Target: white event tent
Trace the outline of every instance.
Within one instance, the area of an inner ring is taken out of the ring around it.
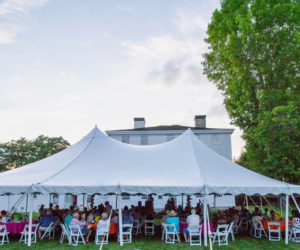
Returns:
[[[288,197],[294,193],[300,194],[300,186],[281,182],[264,176],[238,165],[216,153],[197,138],[190,129],[173,140],[165,143],[148,146],[140,146],[127,144],[114,140],[101,131],[96,126],[91,132],[75,144],[64,150],[47,158],[19,168],[5,172],[0,174],[0,194],[20,194],[25,192],[30,195],[29,201],[32,205],[32,193],[48,194],[52,193],[63,194],[69,193],[74,194],[116,194],[121,203],[121,194],[170,194],[174,195],[191,194],[204,194],[204,224],[208,221],[206,200],[205,196],[211,194],[228,194],[235,195],[244,194],[249,195],[286,194],[286,210],[288,211]],[[121,206],[119,206],[119,221],[121,225]],[[32,207],[30,213],[30,224],[32,220]],[[286,213],[286,220],[288,220],[288,213]],[[205,244],[207,244],[207,237],[205,237]],[[27,244],[31,244],[30,237]],[[205,232],[208,227],[204,227]]]

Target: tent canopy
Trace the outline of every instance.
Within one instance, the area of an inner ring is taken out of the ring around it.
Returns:
[[[19,194],[23,192],[36,192],[46,194],[51,193],[92,194],[96,193],[103,194],[113,193],[118,194],[124,193],[133,194],[151,194],[149,193],[178,195],[185,194],[230,194],[237,195],[243,193],[248,195],[261,194],[284,194],[300,193],[300,186],[284,183],[259,174],[238,165],[218,154],[198,139],[190,129],[173,140],[162,144],[145,146],[139,146],[122,143],[111,138],[95,127],[91,132],[75,144],[64,150],[47,158],[19,168],[5,172],[0,174],[0,194],[6,193]]]

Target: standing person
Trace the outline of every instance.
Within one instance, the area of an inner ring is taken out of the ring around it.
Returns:
[[[196,209],[192,209],[191,212],[191,216],[190,214],[187,218],[188,227],[195,225],[199,225],[200,223],[200,216],[196,214]],[[184,234],[183,232],[184,236],[185,242],[188,242],[187,237],[187,236],[189,233],[188,228],[184,228]]]

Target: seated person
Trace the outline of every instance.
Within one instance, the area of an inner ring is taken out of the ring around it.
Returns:
[[[86,239],[87,244],[89,242],[89,238],[92,232],[91,227],[92,226],[88,226],[86,220],[86,215],[87,214],[83,213],[80,221],[79,218],[80,216],[78,212],[75,212],[73,215],[73,217],[70,223],[70,226],[78,225],[79,226],[82,233],[83,234],[87,234]]]
[[[64,219],[65,226],[68,228],[69,228],[70,223],[73,218],[73,217],[70,210],[69,211],[68,209],[67,214]]]
[[[133,224],[133,217],[129,214],[129,210],[127,206],[125,206],[123,210],[122,219],[122,224]]]
[[[101,218],[98,222],[97,224],[97,228],[98,232],[100,232],[102,234],[106,232],[107,227],[109,223],[108,218],[108,214],[105,212],[103,212],[101,216]]]
[[[94,215],[94,210],[92,209],[87,217],[87,223],[93,223],[95,218]]]
[[[42,231],[46,231],[49,226],[51,223],[56,221],[55,217],[52,214],[52,212],[49,208],[46,213],[47,214],[42,215],[42,216],[39,221],[40,227],[39,225],[38,232],[38,236],[40,239],[42,235],[41,234]]]
[[[179,217],[178,217],[176,212],[174,211],[176,210],[171,210],[169,214],[169,216],[166,221],[167,224],[175,224],[176,231],[179,232],[180,232],[179,227]],[[172,229],[174,228],[169,228],[170,231],[174,230]]]
[[[271,220],[277,222],[281,221],[280,220],[280,216],[277,212],[276,214],[274,210],[271,210],[270,212],[271,216]]]
[[[199,225],[200,223],[200,216],[196,214],[196,209],[192,209],[191,212],[191,216],[190,214],[187,218],[188,227],[191,226],[195,225]],[[187,236],[189,233],[188,228],[184,228],[184,234],[183,232],[184,236],[185,242],[188,242]]]
[[[296,210],[292,210],[292,215],[291,220],[290,227],[294,227],[293,226],[296,221],[296,219],[300,219],[299,212]]]
[[[269,219],[268,212],[268,208],[265,208],[265,212],[262,217],[264,218],[262,219]]]

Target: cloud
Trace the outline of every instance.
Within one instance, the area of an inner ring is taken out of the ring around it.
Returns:
[[[206,30],[211,17],[212,12],[219,3],[214,0],[209,1],[189,1],[182,5],[176,7],[174,13],[174,18],[173,20],[175,24],[179,31],[185,34],[193,33],[198,32],[198,33],[202,32],[205,35]]]
[[[30,11],[37,8],[41,7],[46,4],[50,0],[5,0],[0,3],[0,18],[3,20],[0,25],[0,44],[9,44],[14,42],[17,35],[25,32],[29,29],[25,26],[23,24],[26,18],[30,15]]]
[[[131,63],[128,64],[131,69],[135,69],[135,73],[141,75],[146,82],[154,84],[161,84],[169,86],[176,84],[196,84],[207,82],[202,74],[201,62],[202,60],[202,55],[205,51],[207,47],[203,40],[193,39],[185,39],[179,40],[170,35],[153,37],[152,37],[143,42],[138,43],[130,42],[124,42],[123,45]]]

